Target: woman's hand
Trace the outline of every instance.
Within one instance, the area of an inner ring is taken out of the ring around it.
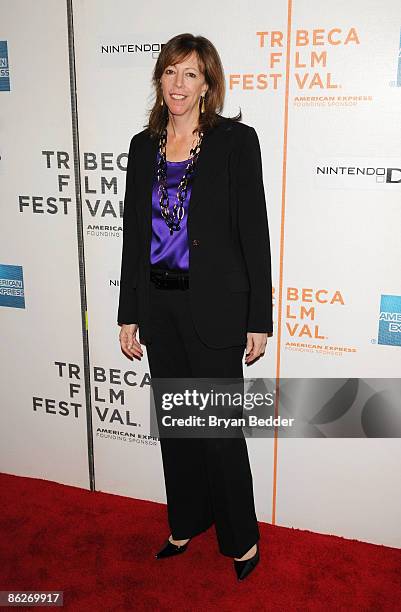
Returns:
[[[136,357],[140,359],[144,355],[140,344],[136,338],[136,334],[138,329],[138,324],[122,324],[119,336],[120,343],[122,351],[129,357]]]
[[[258,357],[264,354],[265,349],[267,342],[267,333],[247,332],[247,337],[246,354],[245,363],[248,364]]]

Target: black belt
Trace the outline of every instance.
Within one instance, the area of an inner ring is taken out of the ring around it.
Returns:
[[[178,270],[167,270],[151,266],[150,273],[150,280],[154,283],[157,288],[164,289],[180,289],[185,290],[189,288],[189,273],[184,271]]]

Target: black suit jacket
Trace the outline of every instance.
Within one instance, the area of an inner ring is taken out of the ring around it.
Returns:
[[[219,125],[205,132],[195,172],[188,208],[187,229],[188,233],[191,311],[195,327],[203,342],[213,348],[223,348],[247,343],[246,332],[273,332],[270,243],[259,140],[254,127],[219,116]],[[147,128],[133,136],[129,148],[124,205],[122,254],[119,302],[117,324],[139,323],[139,341],[144,344],[152,341],[149,320],[150,253],[152,232],[152,184],[156,174],[157,139],[151,139]]]

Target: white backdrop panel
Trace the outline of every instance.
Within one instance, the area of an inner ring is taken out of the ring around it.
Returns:
[[[85,488],[89,487],[81,323],[74,178],[72,164],[72,144],[66,8],[65,2],[12,0],[1,0],[0,40],[7,40],[10,68],[10,91],[0,91],[1,123],[1,191],[2,213],[0,256],[2,278],[7,272],[7,266],[21,266],[24,280],[25,308],[1,306],[2,346],[0,432],[0,469],[7,473],[37,477]],[[57,151],[69,157],[68,168],[56,165]],[[56,362],[72,364],[78,377],[69,378],[67,367],[57,366]],[[65,185],[60,192],[58,175],[65,175]],[[71,395],[70,383],[77,383]],[[56,198],[52,203],[46,203],[49,197]],[[55,154],[44,155],[42,151],[51,151]]]

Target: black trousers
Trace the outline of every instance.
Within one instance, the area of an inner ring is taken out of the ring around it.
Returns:
[[[240,436],[235,438],[172,438],[160,437],[160,442],[166,490],[168,519],[173,539],[187,539],[202,532],[214,524],[220,553],[232,557],[242,557],[260,538],[254,504],[253,483],[246,441],[241,430]],[[151,377],[161,378],[220,377],[243,377],[242,361],[246,345],[220,349],[210,348],[201,341],[194,327],[191,315],[188,290],[174,289],[159,289],[150,281],[150,311],[151,341],[146,344]]]

